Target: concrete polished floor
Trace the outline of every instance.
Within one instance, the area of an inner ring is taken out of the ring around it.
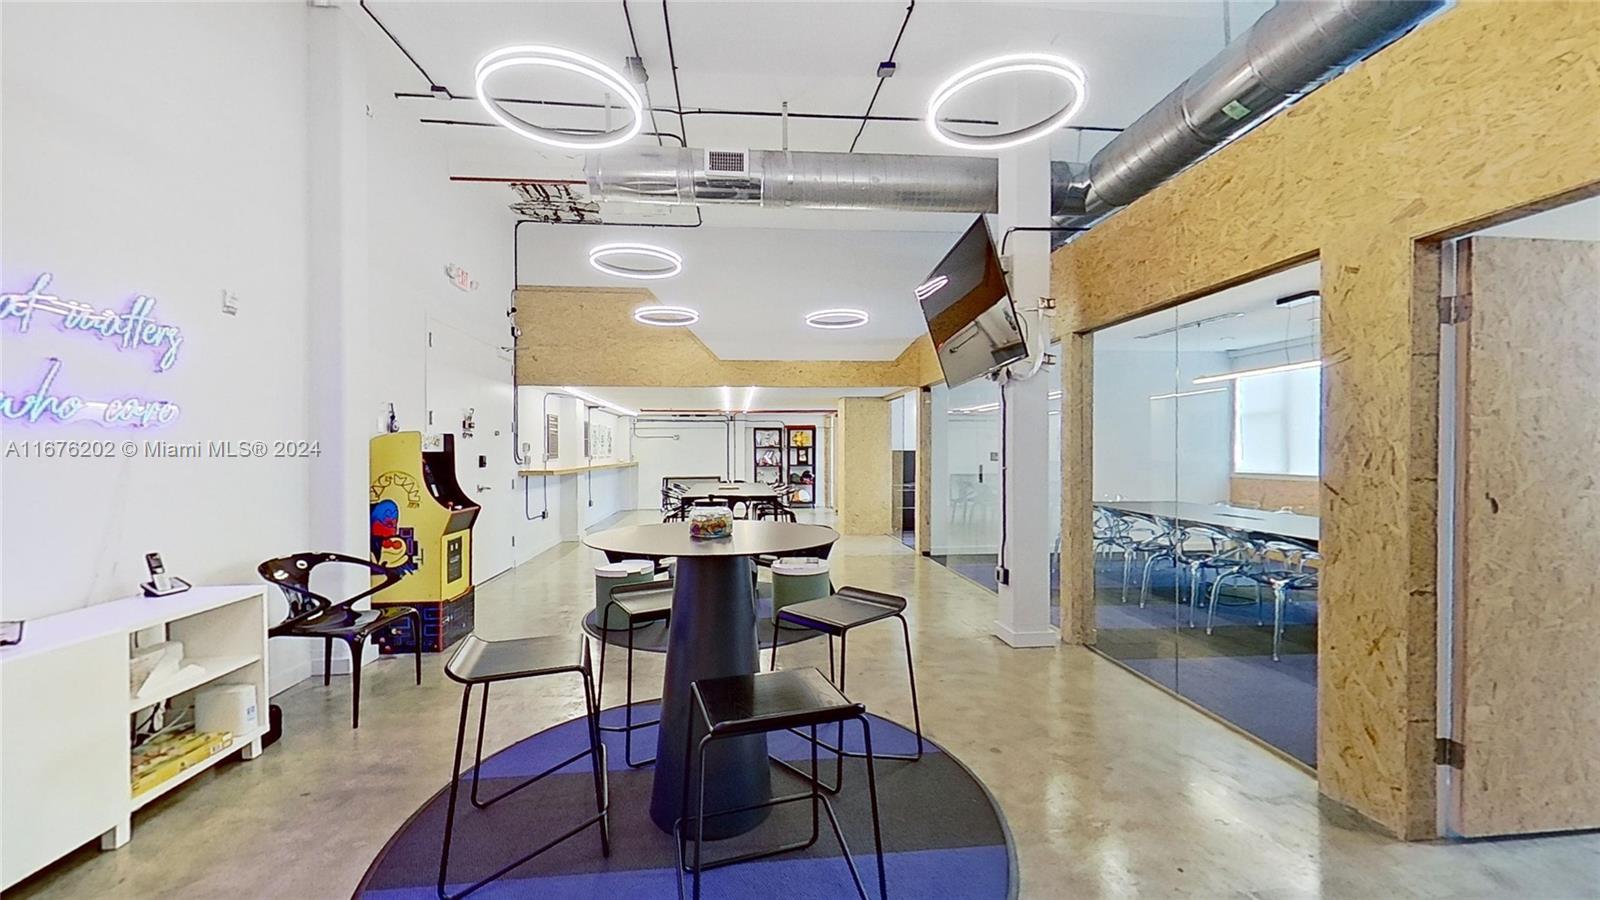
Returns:
[[[1089,651],[1068,647],[1016,652],[989,636],[995,596],[885,536],[842,538],[833,555],[834,581],[908,594],[926,732],[975,770],[999,799],[1016,840],[1023,898],[1220,897],[1259,898],[1517,897],[1550,900],[1600,897],[1600,834],[1462,844],[1406,844],[1390,840],[1319,800],[1310,776]],[[374,855],[406,817],[447,781],[460,693],[431,656],[421,687],[413,686],[409,660],[381,660],[367,668],[362,728],[349,730],[348,678],[306,681],[281,695],[287,734],[257,761],[225,763],[137,815],[131,844],[111,854],[86,848],[13,890],[6,897],[347,897]],[[569,542],[479,588],[478,629],[488,638],[571,633],[592,603],[593,551]],[[892,626],[866,628],[852,637],[850,691],[877,713],[910,722],[899,631]],[[496,689],[486,752],[581,712],[578,684],[542,679]],[[787,665],[826,662],[823,646],[815,642],[783,651]],[[662,657],[643,653],[636,676],[641,685],[658,684]],[[606,703],[621,702],[621,666],[607,674]],[[650,513],[635,513],[624,521],[650,521]]]

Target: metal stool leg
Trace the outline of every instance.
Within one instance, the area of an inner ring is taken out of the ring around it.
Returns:
[[[893,617],[900,621],[906,650],[907,666],[914,720],[914,728],[917,741],[916,751],[911,754],[879,754],[877,758],[911,762],[918,761],[924,756],[924,742],[920,721],[920,714],[908,624],[903,615],[898,613]],[[843,748],[842,722],[835,743],[821,742],[821,747],[836,755],[836,779],[833,785],[821,784],[820,789],[828,793],[837,794],[842,787],[842,771],[844,758],[863,758],[865,754]],[[845,666],[846,631],[840,634],[840,648],[837,686],[842,693],[845,689]],[[799,769],[786,761],[773,757],[771,761],[801,777],[806,777]],[[807,737],[794,729],[788,731],[801,737]],[[830,636],[830,672],[833,667]]]
[[[453,833],[453,826],[459,791],[461,755],[464,748],[467,721],[471,692],[471,685],[466,685],[463,693],[454,758],[437,885],[438,896],[443,900],[449,900],[450,896],[446,890],[448,863]]]
[[[638,768],[652,764],[656,757],[638,761],[633,761],[631,747],[631,734],[633,730],[659,724],[659,719],[635,723],[633,719],[633,685],[634,633],[636,628],[630,616],[626,629],[627,635],[624,725],[619,727],[601,725],[597,726],[601,732],[624,733],[625,761],[630,768]],[[604,681],[606,646],[609,642],[602,637],[601,642],[600,664],[595,699],[596,713],[601,709]],[[607,604],[600,620],[602,635],[609,632],[603,626],[609,619],[612,609],[616,605],[614,601]]]
[[[865,715],[858,717],[862,727],[864,748],[867,767],[868,790],[879,879],[880,896],[881,900],[887,900],[887,883],[875,776],[875,769],[870,727]]]
[[[482,755],[484,736],[486,729],[486,718],[490,684],[484,684],[480,704],[480,713],[475,744],[474,763],[472,774],[472,782],[469,799],[474,808],[485,809],[489,804],[482,801],[479,796],[480,774],[482,766]]]
[[[908,623],[902,614],[896,614],[895,618],[899,620],[903,633],[906,655],[908,678],[914,718],[914,726],[917,742],[916,752],[910,759],[920,760],[924,753],[919,703],[917,694],[912,649],[910,640]]]
[[[582,675],[586,706],[586,721],[589,737],[589,752],[596,796],[596,804],[603,856],[609,858],[611,851],[609,828],[609,791],[606,750],[601,740],[599,728],[599,712],[596,700],[595,688],[589,668],[589,654],[587,642],[584,642],[584,668]]]
[[[771,646],[771,653],[768,671],[777,671],[778,666],[779,630],[778,624],[774,620],[773,634]]]
[[[678,894],[681,900],[685,897],[683,873],[690,873],[692,887],[688,895],[699,900],[703,872],[710,869],[806,849],[814,846],[820,835],[820,811],[826,813],[853,881],[862,900],[871,900],[856,865],[836,814],[830,802],[821,792],[818,768],[818,747],[824,743],[815,736],[816,726],[811,726],[811,765],[808,792],[779,798],[749,807],[707,813],[705,809],[705,761],[708,748],[718,736],[709,732],[695,746],[692,724],[686,739],[685,766],[689,767],[691,759],[697,761],[698,769],[693,779],[696,803],[690,816],[690,779],[685,779],[682,795],[683,816],[674,823]],[[812,807],[812,827],[808,839],[765,850],[753,851],[709,862],[704,859],[703,841],[699,839],[708,818],[752,809],[808,800]],[[874,836],[879,862],[880,894],[886,887],[886,872],[883,866],[881,832],[877,817],[875,777],[869,766],[869,793],[874,819]],[[692,824],[695,847],[692,857],[685,850]],[[865,735],[866,746],[870,749],[870,734]]]

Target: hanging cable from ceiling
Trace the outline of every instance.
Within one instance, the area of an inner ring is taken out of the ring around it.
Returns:
[[[669,55],[669,62],[671,69],[680,135],[684,146],[688,145],[686,134],[684,114],[678,75],[678,68],[675,57],[675,52],[670,23],[670,16],[668,8],[668,0],[662,0],[663,21]]]
[[[628,5],[628,0],[620,0],[635,59],[639,61],[637,73],[640,77],[640,86],[643,91],[646,102],[646,107],[650,113],[652,129],[655,133],[659,146],[663,145],[662,139],[647,81],[646,72],[637,40]]]
[[[880,64],[878,80],[857,132],[850,145],[849,152],[854,152],[861,137],[886,79],[894,73],[894,59],[915,6],[915,0],[909,0],[905,15],[890,52],[886,60]]]

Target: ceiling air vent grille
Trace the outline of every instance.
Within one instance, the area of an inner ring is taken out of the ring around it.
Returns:
[[[707,149],[705,153],[705,168],[708,175],[717,176],[745,176],[749,174],[749,164],[747,151],[737,150],[715,150]]]

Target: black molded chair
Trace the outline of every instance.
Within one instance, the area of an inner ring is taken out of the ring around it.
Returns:
[[[829,638],[829,679],[841,692],[845,690],[845,669],[848,632],[854,628],[890,618],[898,619],[903,633],[917,745],[915,754],[878,754],[879,759],[917,761],[923,757],[923,741],[908,623],[902,614],[908,603],[905,597],[846,585],[830,596],[787,605],[778,612],[777,621],[825,633]],[[836,755],[836,780],[832,786],[821,785],[823,790],[836,794],[842,784],[844,757],[861,757],[860,753],[843,749],[842,726],[838,745],[822,742],[821,746]],[[778,643],[775,628],[770,667],[777,668]],[[839,643],[837,678],[835,678],[833,643],[836,636]],[[783,760],[773,759],[776,763],[803,776],[797,768]]]
[[[698,716],[697,726],[686,729],[685,774],[681,808],[685,815],[674,823],[680,898],[683,893],[683,872],[692,872],[693,898],[700,898],[703,871],[811,847],[820,836],[818,808],[825,810],[860,897],[869,898],[831,802],[818,790],[816,726],[855,720],[861,724],[867,769],[868,791],[878,871],[879,897],[887,898],[887,884],[872,751],[871,731],[864,706],[850,701],[814,668],[701,680],[691,684],[692,714]],[[745,807],[707,812],[705,762],[708,747],[719,739],[806,728],[812,731],[810,789]],[[812,801],[810,838],[771,849],[750,851],[710,862],[703,861],[701,836],[707,819],[804,800]],[[685,844],[692,839],[695,844],[691,863],[686,860]],[[691,781],[694,787],[695,805],[690,805]],[[696,747],[696,732],[703,733]]]
[[[603,857],[610,856],[608,779],[605,748],[600,738],[588,640],[581,638],[578,659],[573,661],[567,637],[534,637],[488,642],[471,633],[462,643],[445,666],[446,676],[464,685],[437,883],[438,896],[444,900],[457,900],[500,878],[539,855],[598,823]],[[579,824],[491,874],[453,894],[447,893],[447,876],[461,775],[461,758],[464,747],[471,694],[477,684],[483,687],[469,801],[480,811],[587,756],[591,758],[597,813]],[[588,748],[486,800],[479,798],[479,781],[490,684],[497,682],[562,674],[579,674],[583,685]]]
[[[633,722],[633,680],[634,634],[636,627],[670,619],[674,581],[668,580],[619,585],[611,589],[611,597],[597,623],[603,634],[610,632],[605,626],[616,611],[626,622],[627,645],[624,726],[599,726],[601,731],[624,733],[625,761],[630,768],[637,768],[654,763],[655,757],[635,762],[631,750],[632,731],[658,724],[660,718],[638,723]],[[603,694],[607,640],[601,639],[596,708],[602,710],[601,699]]]
[[[289,617],[268,630],[268,638],[281,636],[320,638],[324,643],[324,686],[331,683],[331,650],[334,639],[342,641],[350,648],[352,660],[352,728],[358,728],[361,690],[361,654],[366,641],[373,635],[408,621],[414,625],[416,684],[421,685],[423,620],[419,611],[410,607],[357,610],[352,605],[390,587],[410,573],[400,569],[386,567],[365,559],[333,553],[309,552],[268,560],[258,566],[258,575],[282,590],[290,608]],[[383,576],[381,583],[342,601],[335,602],[310,590],[311,575],[316,568],[330,563],[359,566],[368,573]]]

